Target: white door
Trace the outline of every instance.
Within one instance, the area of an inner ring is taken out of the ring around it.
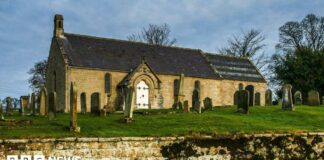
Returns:
[[[136,104],[138,109],[147,109],[149,108],[148,103],[149,105],[149,88],[147,84],[143,81],[141,81],[137,84],[136,89],[137,87],[136,92]]]

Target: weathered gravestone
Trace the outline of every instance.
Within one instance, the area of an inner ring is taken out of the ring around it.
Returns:
[[[316,90],[312,90],[308,92],[308,105],[313,106],[318,106],[320,105],[319,92],[316,91]]]
[[[301,105],[302,103],[302,93],[300,91],[296,91],[294,94],[294,101],[296,105]]]
[[[199,99],[200,95],[199,90],[195,89],[193,92],[192,99],[192,105],[195,110],[198,111],[200,106],[200,97]]]
[[[179,80],[175,81],[174,87],[175,91],[174,96],[175,96],[174,100],[175,100],[173,105],[172,108],[177,109],[178,109],[182,110],[183,108],[183,104],[184,98],[185,96],[183,92],[184,92],[184,76],[183,72],[180,76]]]
[[[208,97],[206,97],[203,101],[204,105],[204,109],[207,110],[212,110],[213,108],[212,99]]]
[[[183,107],[184,105],[183,109],[184,107],[184,112],[186,113],[190,112],[189,104],[188,100],[185,100],[184,103]]]
[[[202,109],[201,102],[198,102],[199,105],[198,106],[197,113],[201,114],[202,113]]]
[[[75,82],[73,82],[71,83],[70,92],[70,131],[79,133],[80,131],[80,127],[78,127],[77,122],[77,88]]]
[[[172,106],[173,109],[177,109],[182,110],[183,108],[183,106],[181,102],[180,101],[176,101],[178,102],[175,102]]]
[[[292,99],[292,95],[291,91],[292,87],[290,84],[285,84],[282,89],[282,109],[284,110],[293,111],[294,109],[293,101]]]
[[[48,116],[49,120],[53,120],[55,118],[55,114],[57,106],[56,97],[56,92],[51,92],[49,95],[49,103],[48,112]]]
[[[237,90],[234,94],[234,105],[237,105],[238,103],[238,92]]]
[[[133,113],[135,97],[134,95],[134,91],[133,87],[129,87],[127,88],[126,97],[126,101],[124,115],[124,121],[125,123],[129,123],[133,122]]]
[[[48,103],[47,93],[47,89],[44,87],[43,87],[40,93],[40,106],[39,104],[40,108],[40,115],[45,116],[43,115],[47,115],[48,106],[47,102]]]
[[[266,105],[272,105],[272,91],[269,89],[268,89],[265,94],[265,101]]]
[[[6,115],[11,115],[12,113],[11,114],[12,105],[12,101],[11,97],[6,97]]]
[[[35,115],[36,111],[36,100],[35,93],[32,93],[31,96],[31,104],[30,102],[31,108],[30,106],[32,113],[32,115]]]
[[[29,96],[21,96],[20,99],[20,113],[21,115],[25,115],[26,110],[28,109],[29,101]]]
[[[246,90],[242,90],[238,91],[238,99],[237,112],[247,114],[249,113],[249,92]]]

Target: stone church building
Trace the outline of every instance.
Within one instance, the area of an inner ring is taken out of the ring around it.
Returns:
[[[49,93],[56,93],[57,106],[55,111],[64,112],[69,112],[70,96],[69,92],[71,82],[75,82],[78,94],[77,103],[78,112],[92,112],[100,110],[105,106],[113,106],[117,110],[123,110],[125,103],[125,88],[130,87],[134,87],[135,103],[135,109],[146,109],[171,108],[174,103],[181,97],[182,101],[187,100],[191,108],[194,99],[201,101],[207,97],[211,98],[214,106],[234,105],[235,101],[235,92],[240,89],[247,89],[250,93],[250,105],[265,105],[265,93],[267,89],[267,84],[265,79],[249,59],[218,55],[204,52],[198,49],[153,45],[137,42],[135,42],[68,33],[64,32],[62,15],[55,15],[54,22],[54,32],[49,53],[46,80],[46,88]],[[182,94],[178,92],[179,79],[182,74],[183,78],[183,89]]]

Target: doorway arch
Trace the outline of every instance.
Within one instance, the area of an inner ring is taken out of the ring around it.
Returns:
[[[136,86],[136,103],[137,109],[148,109],[149,107],[149,89],[150,89],[148,84],[143,80],[141,80]]]

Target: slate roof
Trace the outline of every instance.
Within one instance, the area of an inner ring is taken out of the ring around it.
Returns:
[[[105,69],[117,71],[123,71],[128,72],[137,67],[141,62],[143,57],[156,74],[162,74],[179,75],[183,72],[186,76],[217,79],[221,79],[219,75],[215,73],[208,63],[206,63],[206,59],[202,55],[201,51],[196,49],[189,49],[174,47],[168,47],[153,45],[142,43],[119,40],[80,35],[65,33],[64,35],[67,39],[73,51],[67,51],[68,61],[71,66]],[[63,48],[69,48],[68,46]]]
[[[255,66],[249,59],[245,58],[241,58],[214,54],[207,53],[205,54],[208,60],[211,64],[218,72],[224,79],[237,80],[251,81],[258,82],[267,82],[264,78],[260,73]]]
[[[238,58],[205,53],[198,49],[192,49],[176,47],[171,47],[152,45],[144,43],[96,37],[92,36],[64,33],[64,36],[57,39],[64,49],[70,66],[104,69],[115,71],[121,71],[129,73],[141,64],[143,57],[152,70],[157,74],[178,75],[184,72],[185,76],[214,79],[223,79],[251,81],[262,82],[266,82],[262,75],[258,71],[254,65],[247,59],[243,58]]]

